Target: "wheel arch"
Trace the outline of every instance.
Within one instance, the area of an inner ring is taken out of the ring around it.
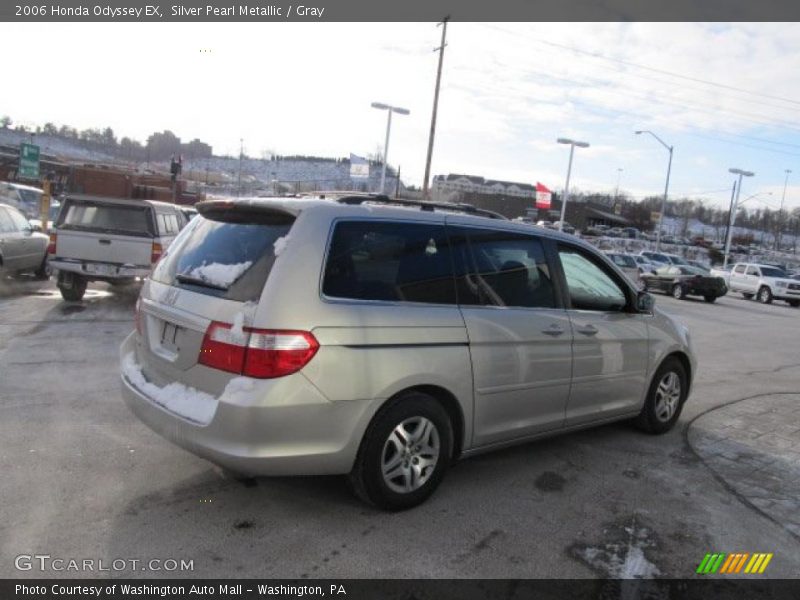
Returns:
[[[688,379],[687,383],[690,389],[691,387],[693,375],[692,368],[692,364],[687,354],[680,350],[676,350],[666,355],[660,363],[658,368],[660,369],[663,364],[671,358],[677,359],[683,367],[686,373]]]
[[[376,420],[386,409],[394,404],[398,399],[407,394],[416,392],[425,394],[437,400],[447,413],[450,419],[453,430],[453,460],[458,459],[462,452],[465,438],[466,425],[462,407],[454,394],[449,390],[439,385],[429,384],[421,384],[408,387],[398,391],[384,401],[370,419],[365,431],[369,431],[369,429]]]

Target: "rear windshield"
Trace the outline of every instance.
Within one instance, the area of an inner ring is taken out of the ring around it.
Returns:
[[[107,204],[101,202],[67,199],[60,215],[58,228],[65,229],[95,231],[125,235],[148,237],[153,237],[153,226],[150,207],[146,205],[138,206]]]
[[[293,221],[284,216],[277,220],[268,214],[249,213],[246,218],[229,211],[225,214],[198,216],[183,230],[170,247],[168,252],[158,264],[152,275],[152,280],[204,294],[237,301],[258,301],[276,257],[284,245]]]

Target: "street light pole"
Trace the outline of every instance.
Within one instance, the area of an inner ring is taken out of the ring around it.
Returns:
[[[563,231],[563,227],[565,219],[566,207],[569,197],[570,182],[572,165],[575,147],[586,148],[590,146],[590,143],[564,138],[558,138],[556,143],[570,145],[570,150],[568,166],[564,193],[561,204],[561,209],[559,225],[559,231]]]
[[[381,110],[387,110],[388,114],[383,156],[383,161],[380,188],[380,194],[384,194],[385,185],[386,171],[388,160],[388,155],[389,143],[392,119],[392,113],[397,113],[403,115],[407,115],[411,112],[407,109],[376,102],[372,102],[370,107]]]
[[[755,175],[755,173],[736,168],[730,168],[729,172],[738,176],[738,182],[729,225],[725,248],[724,260],[723,265],[724,270],[727,266],[729,258],[731,240],[736,217],[736,213],[742,185],[742,180],[744,176],[751,177]]]
[[[624,170],[621,168],[617,168],[617,180],[615,189],[614,200],[616,204],[617,198],[618,200],[620,182],[621,178],[621,174]]]
[[[780,244],[782,236],[783,224],[783,214],[785,198],[787,189],[789,175],[793,172],[789,169],[785,170],[786,175],[783,190],[780,207],[778,218],[778,230],[775,236],[775,250],[778,251],[780,250]]]
[[[654,137],[658,142],[668,150],[669,156],[664,195],[662,199],[659,221],[656,240],[656,252],[660,252],[660,246],[664,219],[668,194],[671,171],[671,167],[673,156],[674,147],[669,145],[653,132],[648,130],[639,130],[634,133],[639,136],[643,133],[647,133]]]

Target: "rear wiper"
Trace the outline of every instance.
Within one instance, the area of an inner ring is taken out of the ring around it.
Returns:
[[[228,291],[228,287],[215,284],[204,279],[186,274],[178,274],[174,277],[180,282],[223,291]]]

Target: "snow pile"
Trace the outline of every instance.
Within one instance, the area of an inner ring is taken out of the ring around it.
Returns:
[[[284,250],[289,240],[289,235],[281,237],[276,240],[273,245],[275,257],[278,257]]]
[[[216,263],[204,264],[191,270],[188,274],[191,277],[198,278],[215,286],[222,287],[227,289],[233,283],[253,264],[251,260],[246,262],[233,264],[226,264]]]
[[[146,380],[139,365],[135,362],[134,353],[129,353],[122,359],[122,371],[127,380],[142,393],[154,402],[169,411],[189,420],[202,425],[207,425],[212,419],[216,411],[218,402],[213,396],[182,384],[174,382],[162,388]]]

